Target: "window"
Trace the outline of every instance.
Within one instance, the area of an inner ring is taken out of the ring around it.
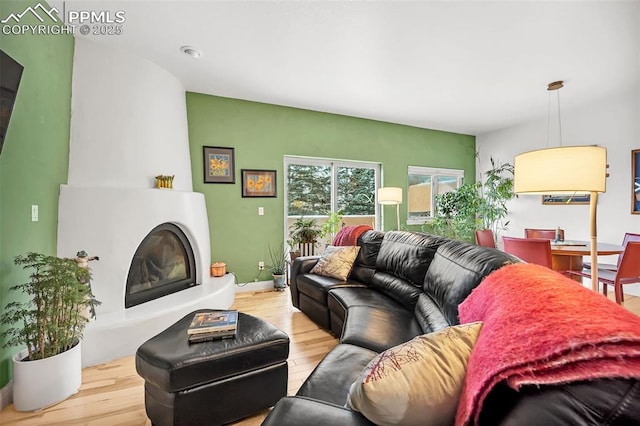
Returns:
[[[440,169],[416,166],[409,166],[408,171],[408,209],[407,224],[422,224],[433,217],[435,203],[434,196],[437,194],[442,194],[456,189],[461,186],[464,176],[464,171],[455,169]]]
[[[375,194],[379,186],[380,164],[372,163],[313,158],[291,157],[285,157],[286,183],[286,214],[287,218],[286,231],[291,223],[301,216],[314,219],[319,227],[328,217],[328,213],[341,211],[343,223],[347,225],[367,224],[373,227],[375,223],[380,223],[377,219],[379,211],[375,201]]]

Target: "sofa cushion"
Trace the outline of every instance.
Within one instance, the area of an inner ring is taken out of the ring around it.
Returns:
[[[348,308],[346,320],[343,327],[341,338],[341,343],[347,343],[352,344],[379,352],[408,341],[419,335],[424,334],[412,311],[401,308],[394,308],[358,306]]]
[[[366,231],[358,237],[357,244],[361,248],[354,263],[351,273],[350,278],[362,282],[370,282],[375,270],[376,261],[384,235],[382,231]]]
[[[444,317],[450,325],[458,324],[458,306],[489,273],[508,264],[519,263],[518,259],[500,250],[478,246],[458,241],[449,241],[438,248],[424,279],[424,291],[440,309]],[[429,315],[420,310],[423,306],[418,306],[417,317],[423,318]],[[430,326],[427,324],[421,324],[425,329]]]
[[[375,426],[361,414],[345,407],[327,403],[323,401],[296,396],[296,397],[283,397],[268,414],[261,426],[298,426],[302,425],[325,426],[347,425],[358,426]]]
[[[325,356],[299,389],[296,395],[312,398],[342,406],[346,404],[349,388],[364,368],[378,353],[361,347],[347,344],[339,344]]]
[[[328,300],[328,306],[330,311],[338,317],[344,320],[347,311],[350,307],[357,306],[363,306],[378,307],[384,309],[399,309],[406,310],[403,305],[374,289],[364,286],[341,286],[330,289]]]
[[[599,379],[567,383],[560,385],[536,385],[524,386],[517,391],[502,382],[492,389],[485,400],[479,421],[480,425],[541,425],[550,426],[573,425],[640,425],[640,381],[636,379],[618,379]]]
[[[332,287],[345,283],[345,281],[330,277],[327,277],[315,274],[303,274],[298,276],[297,277],[297,287],[299,292],[314,300],[323,304],[326,306],[327,302],[327,294]]]
[[[448,240],[442,237],[418,233],[398,231],[388,231],[384,236],[376,262],[376,270],[379,272],[386,272],[404,280],[416,286],[422,286],[426,272],[433,258],[438,247]]]
[[[359,246],[342,246],[338,247],[332,246],[328,246],[314,267],[309,271],[312,273],[324,276],[331,277],[344,281],[348,277],[360,248]]]
[[[451,324],[444,315],[440,307],[429,295],[422,293],[419,296],[414,313],[416,320],[420,325],[424,333],[428,333],[440,330],[455,324],[457,323]]]
[[[466,365],[483,323],[472,323],[447,328],[438,332],[418,336],[410,341],[381,353],[370,362],[350,388],[347,406],[360,412],[375,424],[388,425],[434,425],[453,424],[460,395],[464,382]]]
[[[370,284],[374,288],[399,302],[409,309],[413,309],[422,290],[425,275],[438,247],[448,240],[441,237],[418,233],[399,231],[388,231],[384,236],[376,262],[376,272],[372,278]]]
[[[379,307],[387,309],[399,309],[406,310],[402,305],[390,298],[377,291],[370,288],[363,284],[358,286],[350,282],[350,285],[337,287],[330,290],[328,297],[328,308],[330,312],[331,331],[339,338],[341,337],[347,310],[353,306],[368,306]]]

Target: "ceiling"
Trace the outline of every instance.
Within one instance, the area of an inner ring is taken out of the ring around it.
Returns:
[[[550,81],[566,80],[561,92],[562,110],[638,89],[640,70],[640,0],[614,1],[343,1],[103,1],[49,1],[60,10],[125,12],[121,35],[88,35],[92,41],[126,50],[157,63],[179,79],[189,91],[476,135],[497,130],[537,117],[547,117],[549,97],[545,88]],[[179,51],[186,44],[202,51],[202,57],[196,60]]]

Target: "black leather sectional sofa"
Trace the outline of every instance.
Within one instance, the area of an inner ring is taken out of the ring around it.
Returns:
[[[292,266],[290,286],[293,304],[315,322],[339,337],[339,344],[328,353],[302,385],[296,395],[282,398],[264,421],[263,425],[368,425],[373,424],[359,413],[346,408],[349,389],[365,366],[381,352],[420,335],[458,324],[458,306],[490,272],[519,260],[501,251],[425,234],[402,231],[366,231],[357,240],[360,250],[347,282],[309,273],[318,258],[298,258]],[[480,417],[480,425],[640,424],[640,385],[637,380],[601,380],[557,386],[523,388],[519,393],[499,384],[485,400]]]

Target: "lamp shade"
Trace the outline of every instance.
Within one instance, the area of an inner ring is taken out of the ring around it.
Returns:
[[[526,152],[515,157],[514,168],[514,192],[520,194],[566,194],[600,192],[605,192],[606,186],[606,149],[598,146],[570,146],[566,147],[552,148]]]
[[[401,204],[403,200],[402,188],[396,187],[382,187],[378,189],[378,201],[380,204],[389,205]]]

